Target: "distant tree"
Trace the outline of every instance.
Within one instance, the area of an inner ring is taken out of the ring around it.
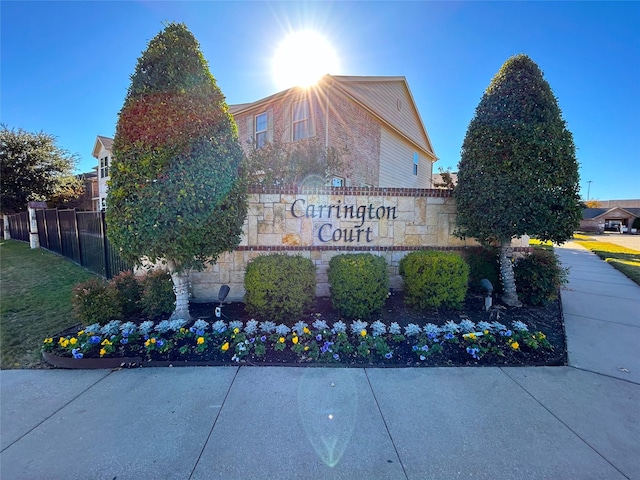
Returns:
[[[188,272],[192,269],[202,270],[208,262],[215,262],[222,252],[233,250],[239,243],[247,210],[246,187],[241,164],[243,153],[238,142],[237,127],[230,114],[224,97],[211,73],[194,37],[184,24],[170,23],[152,40],[139,59],[122,109],[119,114],[113,146],[113,155],[106,214],[108,237],[130,261],[140,264],[145,260],[165,263],[173,279],[177,306],[171,318],[190,319],[189,311]]]
[[[578,167],[572,135],[567,128],[552,90],[535,63],[526,54],[509,58],[492,80],[482,98],[470,123],[463,144],[458,173],[458,184],[454,192],[457,208],[457,235],[473,237],[486,244],[497,243],[500,247],[500,264],[504,295],[502,300],[509,305],[519,305],[513,273],[510,244],[512,238],[528,234],[541,240],[562,243],[571,237],[581,218],[579,203]]]
[[[437,181],[432,184],[436,188],[440,188],[452,190],[455,188],[455,183],[450,166],[446,170],[441,167],[438,167],[439,174],[442,181]]]
[[[0,125],[0,213],[9,214],[26,210],[28,201],[41,201],[62,199],[71,200],[81,193],[82,183],[71,174],[77,162],[77,156],[57,146],[55,136],[43,132],[33,133],[20,129],[10,129],[4,125]]]
[[[583,208],[599,208],[601,207],[601,203],[599,200],[595,199],[591,199],[583,202],[581,202],[581,206],[583,206]]]
[[[343,163],[342,159],[346,150],[333,147],[326,148],[316,140],[292,143],[276,139],[271,142],[267,142],[259,148],[253,143],[249,145],[246,157],[246,166],[250,184],[269,186],[281,186],[300,185],[307,179],[313,176],[323,179],[325,185],[333,175],[339,175],[342,170]]]

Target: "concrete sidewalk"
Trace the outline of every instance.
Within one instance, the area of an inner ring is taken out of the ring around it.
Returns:
[[[12,370],[1,372],[1,428],[0,479],[29,479],[441,479],[640,479],[637,461],[640,456],[640,363],[637,356],[640,302],[640,288],[583,248],[569,244],[557,251],[563,262],[573,268],[563,298],[571,367],[366,369],[249,367],[153,368],[115,371]]]

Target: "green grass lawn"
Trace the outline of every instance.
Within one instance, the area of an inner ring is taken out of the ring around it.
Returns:
[[[42,363],[40,352],[43,339],[79,323],[73,316],[70,302],[71,294],[74,284],[96,276],[66,259],[41,249],[31,250],[28,244],[10,240],[0,240],[0,368],[32,368]]]
[[[611,243],[598,241],[592,241],[591,237],[574,235],[574,240],[593,252],[601,258],[609,263],[640,286],[640,251],[628,248]]]

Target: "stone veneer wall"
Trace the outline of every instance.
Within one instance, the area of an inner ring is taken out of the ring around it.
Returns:
[[[368,252],[384,257],[387,263],[392,288],[402,289],[402,280],[398,272],[399,261],[409,252],[422,249],[463,249],[478,244],[473,240],[460,240],[452,235],[455,224],[455,203],[449,191],[442,190],[381,188],[326,188],[303,193],[296,188],[286,189],[254,189],[250,190],[248,215],[244,225],[244,232],[240,245],[234,252],[223,254],[214,265],[201,272],[191,273],[192,302],[217,301],[220,286],[226,284],[231,286],[227,301],[241,301],[245,293],[243,282],[246,265],[252,259],[260,255],[283,253],[309,258],[315,263],[317,271],[317,296],[329,296],[329,288],[327,272],[330,259],[336,255],[351,252]],[[521,243],[515,247],[528,246],[528,238]]]

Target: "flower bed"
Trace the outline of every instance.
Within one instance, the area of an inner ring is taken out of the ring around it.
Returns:
[[[292,326],[266,321],[208,321],[200,319],[189,325],[183,320],[164,320],[158,323],[147,321],[138,325],[132,322],[111,321],[105,325],[94,324],[82,329],[45,339],[42,348],[45,360],[61,368],[98,368],[99,362],[86,361],[104,359],[104,367],[154,365],[216,365],[235,364],[292,365],[418,366],[451,365],[536,365],[563,364],[563,352],[556,352],[542,331],[531,331],[524,322],[514,321],[508,326],[496,321],[481,321],[476,323],[468,319],[455,322],[450,320],[442,325],[410,323],[402,327],[396,322],[386,324],[378,320],[371,323],[358,320],[347,324],[340,320],[332,323],[318,318],[311,322],[299,321]]]

